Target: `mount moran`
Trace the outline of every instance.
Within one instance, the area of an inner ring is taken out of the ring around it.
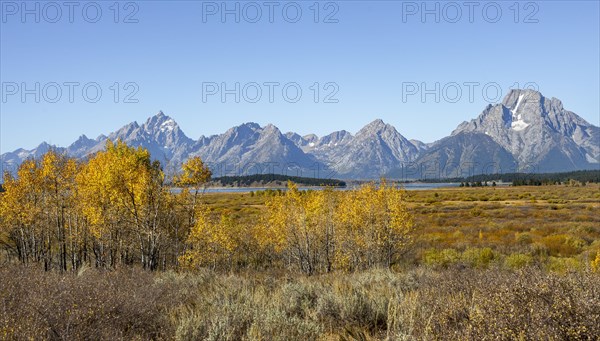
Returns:
[[[66,148],[52,146],[44,142],[32,150],[20,149],[0,155],[4,169],[14,172],[25,159],[39,157],[51,148],[77,158],[83,158],[103,149],[107,140],[121,140],[132,146],[147,148],[154,159],[160,160],[167,171],[177,171],[182,162],[191,157],[199,156],[212,168],[214,176],[274,173],[312,177],[333,177],[355,179],[370,179],[385,176],[392,178],[411,179],[438,177],[454,177],[485,173],[503,173],[520,171],[535,172],[550,172],[586,169],[600,169],[600,128],[589,123],[574,113],[564,109],[561,101],[555,98],[545,98],[541,93],[531,90],[511,90],[501,103],[487,106],[477,118],[461,124],[447,137],[432,143],[408,140],[391,125],[379,120],[373,121],[354,134],[343,130],[321,137],[314,135],[301,136],[293,132],[283,133],[272,124],[262,127],[255,123],[247,123],[232,128],[221,134],[194,140],[186,136],[175,121],[161,112],[141,124],[133,122],[106,136],[90,139],[84,135]]]

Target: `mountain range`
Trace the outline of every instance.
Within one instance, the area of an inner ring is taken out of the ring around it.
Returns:
[[[84,158],[104,148],[107,140],[121,140],[132,146],[141,146],[149,150],[154,159],[161,161],[168,172],[176,172],[184,160],[199,155],[211,168],[215,176],[273,173],[310,177],[361,179],[371,179],[383,176],[401,179],[413,179],[466,176],[485,173],[532,172],[550,172],[600,168],[600,128],[589,123],[574,113],[563,108],[562,102],[555,98],[546,98],[536,90],[510,90],[501,103],[487,106],[477,118],[460,124],[449,136],[432,143],[406,139],[392,126],[379,119],[371,122],[354,134],[343,130],[320,137],[313,134],[302,136],[293,132],[282,133],[276,126],[270,124],[263,127],[255,123],[246,123],[228,130],[224,133],[194,140],[186,136],[174,120],[161,111],[142,124],[132,122],[109,134],[90,139],[84,135],[67,147],[51,146],[44,142],[32,150],[20,149],[0,155],[5,170],[14,171],[26,158],[39,157],[52,148],[77,158]]]

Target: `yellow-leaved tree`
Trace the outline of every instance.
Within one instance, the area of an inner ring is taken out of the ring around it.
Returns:
[[[413,227],[413,221],[404,201],[404,190],[388,185],[383,179],[378,187],[372,182],[356,190],[346,191],[340,200],[336,220],[338,224],[336,236],[336,266],[348,270],[354,270],[368,268],[376,266],[387,267],[394,265],[410,243]]]
[[[304,273],[310,275],[316,272],[328,272],[336,268],[347,270],[355,270],[373,267],[390,267],[397,263],[410,244],[413,227],[412,217],[407,208],[404,199],[404,190],[388,185],[383,179],[379,186],[371,183],[354,190],[338,191],[327,189],[320,191],[299,191],[294,183],[288,183],[288,189],[284,195],[270,198],[266,204],[267,209],[258,240],[261,244],[271,246],[280,259],[289,266],[293,264]]]
[[[184,247],[181,251],[179,240],[181,236],[186,236],[196,224],[196,218],[199,194],[209,180],[211,179],[212,173],[208,166],[206,166],[200,157],[192,157],[183,163],[181,173],[175,176],[174,181],[176,185],[181,187],[181,191],[178,196],[179,207],[182,214],[187,218],[182,230],[179,226],[181,224],[176,224],[174,232],[176,236],[175,241],[175,250],[176,254],[185,253],[185,246],[190,245],[184,243]]]
[[[39,167],[39,163],[32,159],[28,159],[22,163],[17,171],[17,179],[8,172],[4,173],[4,193],[0,196],[1,232],[9,243],[13,244],[8,246],[16,252],[21,262],[26,263],[44,260],[46,262],[50,261],[46,255],[48,249],[47,240],[47,232],[42,225],[43,218],[43,210],[40,204],[44,198],[41,185],[41,171]]]
[[[212,173],[208,167],[204,163],[200,157],[192,157],[187,160],[182,166],[182,173],[176,176],[176,183],[185,186],[190,186],[197,192],[211,179]]]
[[[188,248],[184,254],[180,257],[180,264],[183,268],[194,269],[201,267],[209,267],[213,269],[222,269],[233,270],[237,265],[246,264],[252,247],[253,234],[251,228],[247,228],[234,220],[230,215],[222,214],[218,217],[211,216],[210,212],[204,204],[197,209],[196,222],[190,232],[187,240]]]
[[[70,262],[73,268],[77,268],[81,263],[83,255],[80,249],[83,242],[82,227],[80,223],[80,219],[76,211],[76,201],[75,196],[76,192],[75,179],[78,170],[78,166],[75,160],[64,155],[51,150],[42,157],[41,164],[41,180],[44,201],[41,206],[44,208],[44,213],[51,221],[49,222],[52,227],[57,245],[58,263],[60,269],[66,271]]]
[[[309,275],[319,271],[332,271],[332,266],[334,243],[334,232],[333,213],[335,209],[334,194],[332,190],[316,191],[299,191],[295,183],[289,182],[287,191],[281,196],[272,197],[266,202],[267,209],[265,223],[266,229],[263,233],[263,238],[268,238],[277,253],[281,254],[288,264],[296,264],[301,271]]]
[[[98,266],[115,266],[120,261],[127,263],[138,261],[144,268],[155,270],[159,265],[160,248],[164,245],[166,235],[165,208],[169,191],[164,185],[164,175],[158,162],[151,160],[150,154],[146,149],[130,147],[120,140],[115,143],[108,141],[105,150],[97,153],[88,160],[77,178],[82,209],[91,226],[91,232],[97,240],[94,249]]]
[[[0,226],[1,232],[12,245],[22,263],[37,262],[43,262],[45,270],[49,270],[56,264],[60,270],[67,270],[69,263],[72,268],[77,268],[83,260],[82,222],[76,210],[75,197],[76,190],[74,180],[78,167],[77,161],[51,149],[38,160],[31,159],[27,160],[20,165],[15,179],[9,172],[4,175],[4,186],[5,191],[0,197]]]

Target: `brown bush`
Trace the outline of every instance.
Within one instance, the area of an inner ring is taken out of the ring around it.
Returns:
[[[0,268],[0,339],[38,339],[67,340],[84,339],[88,340],[145,339],[164,339],[173,333],[166,314],[168,305],[173,303],[166,287],[154,284],[153,275],[145,271],[133,269],[110,272],[93,270],[82,271],[79,275],[71,273],[64,274],[45,272],[25,267]]]
[[[537,340],[594,340],[600,333],[600,286],[600,277],[585,273],[573,273],[563,276],[529,268],[522,271],[514,272],[494,270],[482,271],[467,270],[442,272],[438,274],[428,273],[419,279],[420,287],[416,290],[404,292],[391,304],[397,307],[388,318],[390,320],[388,334],[391,338],[441,339],[502,340],[514,339]]]
[[[208,271],[193,273],[151,273],[138,270],[98,271],[90,269],[79,275],[73,274],[48,273],[25,267],[3,267],[0,271],[0,339],[26,339],[147,340],[166,339],[189,340],[301,340],[353,338],[392,340],[427,340],[434,339],[471,340],[490,339],[497,340],[512,339],[591,340],[600,334],[600,275],[583,271],[577,272],[551,273],[539,268],[529,268],[513,271],[492,267],[486,270],[472,268],[452,267],[446,270],[416,268],[405,273],[395,273],[388,270],[372,270],[351,274],[337,273],[311,277],[285,274],[253,273],[226,275]]]

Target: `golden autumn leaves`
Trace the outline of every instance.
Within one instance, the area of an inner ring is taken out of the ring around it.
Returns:
[[[167,183],[159,162],[152,160],[149,152],[141,148],[133,148],[120,141],[114,143],[109,141],[105,149],[80,162],[51,150],[38,160],[27,160],[20,167],[15,178],[5,174],[4,192],[0,197],[0,241],[22,263],[43,263],[45,269],[58,268],[62,270],[76,269],[86,263],[101,267],[113,267],[136,264],[151,270],[183,267],[187,268],[208,267],[223,269],[276,266],[296,269],[307,274],[321,273],[336,270],[355,270],[373,267],[391,267],[396,263],[410,241],[413,224],[404,202],[404,191],[382,182],[379,186],[369,184],[357,189],[342,191],[327,189],[316,191],[300,191],[293,183],[289,183],[288,190],[267,200],[266,207],[253,224],[243,224],[227,215],[216,216],[199,200],[203,186],[210,180],[211,172],[200,158],[192,158],[182,165],[182,172],[174,177],[173,185],[184,187],[178,194]]]
[[[189,191],[177,196],[171,193],[170,187],[165,185],[165,176],[158,161],[152,161],[149,151],[144,149],[128,147],[125,143],[108,141],[106,149],[91,156],[86,161],[78,161],[51,150],[38,160],[27,160],[20,167],[15,178],[5,173],[5,191],[0,198],[0,241],[23,263],[43,263],[45,269],[58,268],[62,270],[76,269],[86,263],[101,267],[137,264],[151,270],[176,266],[181,246],[185,243],[193,209],[189,204]],[[210,172],[198,158],[192,158],[184,169],[185,184],[204,183],[210,176]]]
[[[5,191],[0,198],[0,242],[9,247],[22,263],[38,262],[43,263],[46,270],[51,269],[53,260],[60,269],[67,269],[68,263],[80,264],[81,260],[80,254],[76,253],[67,258],[68,248],[79,241],[82,232],[78,227],[79,218],[71,209],[75,204],[75,182],[78,166],[75,161],[53,152],[49,152],[39,160],[27,160],[19,167],[16,179],[7,172],[4,176],[4,186]]]
[[[384,183],[377,187],[372,183],[355,190],[335,191],[328,189],[317,191],[299,191],[294,183],[288,183],[288,189],[284,194],[270,198],[267,202],[264,214],[254,225],[241,229],[226,217],[211,220],[206,212],[199,213],[197,222],[190,234],[188,241],[193,247],[182,257],[182,263],[189,267],[206,266],[226,266],[232,262],[250,262],[254,258],[247,253],[252,250],[255,256],[262,254],[261,258],[279,262],[288,267],[294,267],[307,274],[329,272],[333,270],[356,270],[374,267],[390,267],[395,264],[408,245],[413,227],[412,219],[403,201],[404,191]]]

